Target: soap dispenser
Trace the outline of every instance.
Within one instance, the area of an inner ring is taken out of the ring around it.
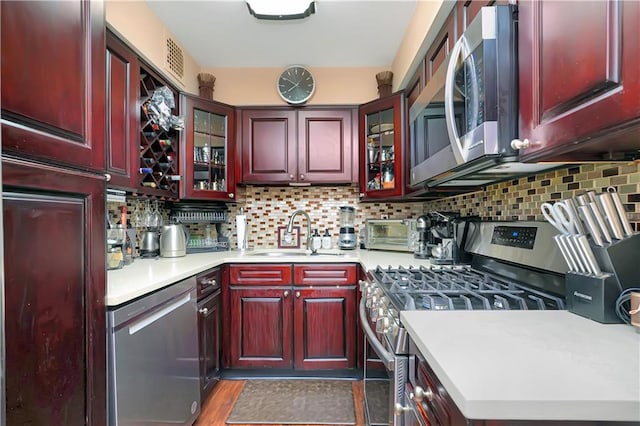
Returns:
[[[325,229],[325,232],[323,236],[322,237],[322,249],[331,249],[332,242],[331,240],[331,236],[328,229]]]
[[[315,229],[312,235],[312,242],[311,246],[313,251],[315,251],[321,248],[322,244],[322,240],[320,235],[318,229]]]

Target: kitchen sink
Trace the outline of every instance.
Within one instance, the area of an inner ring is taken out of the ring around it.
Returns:
[[[265,250],[253,251],[245,253],[246,256],[253,256],[276,257],[309,257],[336,256],[342,256],[345,254],[342,252],[336,252],[338,251],[311,253],[310,251],[302,250],[294,250],[290,249],[280,250],[277,249],[273,250]]]

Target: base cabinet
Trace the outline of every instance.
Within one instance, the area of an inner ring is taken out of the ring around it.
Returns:
[[[319,289],[311,288],[301,288],[295,290],[294,310],[294,341],[295,351],[294,368],[304,370],[327,369],[345,369],[355,367],[355,348],[356,344],[355,337],[356,328],[355,319],[355,291],[351,288],[344,289],[324,288]]]
[[[7,158],[2,158],[3,200],[4,290],[5,367],[3,374],[5,385],[6,425],[106,425],[106,389],[105,254],[105,188],[104,177]]]
[[[198,317],[200,369],[201,403],[205,400],[219,380],[221,367],[222,335],[222,316],[220,290],[198,302]]]
[[[292,315],[290,290],[267,288],[256,288],[231,289],[230,293],[232,330],[231,335],[231,367],[238,368],[261,368],[265,367],[290,368],[292,364]]]
[[[347,264],[327,264],[297,265],[234,265],[230,266],[229,304],[231,327],[229,338],[229,368],[277,368],[301,370],[336,369],[356,368],[356,266]],[[252,284],[242,286],[242,282]]]

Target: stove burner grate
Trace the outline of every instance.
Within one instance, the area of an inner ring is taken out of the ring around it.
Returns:
[[[405,310],[427,309],[436,310],[522,310],[564,309],[564,302],[562,298],[524,285],[472,269],[466,265],[439,265],[427,267],[410,268],[383,268],[379,266],[373,271],[373,275],[396,306]]]

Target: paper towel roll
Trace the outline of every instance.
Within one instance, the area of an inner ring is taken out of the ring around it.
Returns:
[[[240,214],[236,216],[237,241],[237,247],[239,250],[243,250],[247,248],[247,218],[245,214]]]

